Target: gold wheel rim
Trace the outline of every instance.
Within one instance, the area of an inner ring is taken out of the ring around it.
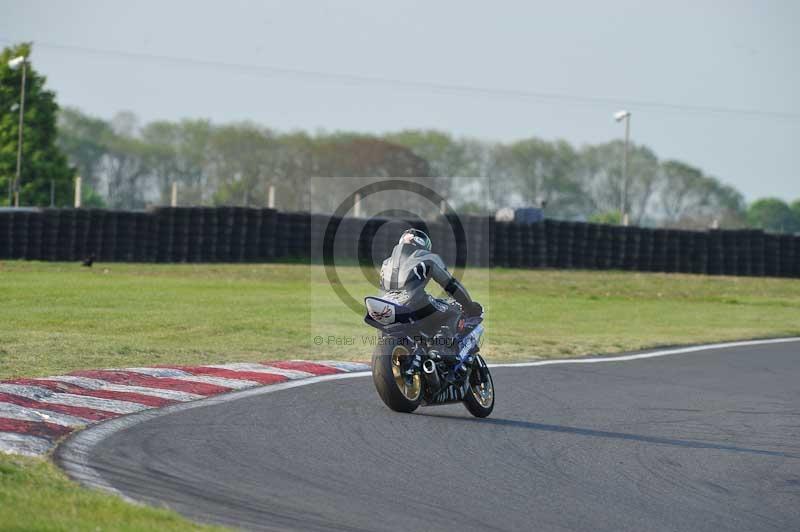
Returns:
[[[409,382],[402,372],[401,358],[405,356],[409,356],[409,352],[404,346],[397,346],[393,348],[391,357],[393,375],[398,388],[405,398],[411,401],[415,401],[419,398],[421,391],[421,376],[416,372]]]
[[[490,375],[486,383],[470,384],[470,388],[473,395],[480,405],[485,408],[489,408],[493,403],[493,384]]]

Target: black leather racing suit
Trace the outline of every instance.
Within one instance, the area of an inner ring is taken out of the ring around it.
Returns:
[[[440,256],[426,249],[410,244],[399,244],[394,247],[391,256],[383,262],[380,275],[380,284],[384,297],[409,307],[414,311],[416,319],[422,322],[424,329],[431,331],[441,325],[455,320],[460,312],[459,308],[445,300],[434,298],[424,290],[430,278],[436,281],[463,309],[468,309],[472,302],[469,294],[460,282],[450,274]]]

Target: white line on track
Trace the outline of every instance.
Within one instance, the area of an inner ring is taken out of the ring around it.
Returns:
[[[800,337],[785,338],[720,343],[652,351],[636,354],[606,357],[599,357],[572,359],[544,360],[532,362],[489,364],[489,367],[524,367],[569,364],[588,364],[608,362],[619,362],[693,353],[695,352],[740,347],[786,343],[800,341]]]
[[[315,374],[299,370],[279,368],[271,366],[263,365],[264,369],[269,373],[277,374],[282,375],[290,379],[304,379],[315,376],[313,375]]]
[[[369,365],[363,363],[342,361],[326,360],[319,361],[315,360],[314,363],[335,368],[338,369],[352,372],[359,371],[370,370]]]

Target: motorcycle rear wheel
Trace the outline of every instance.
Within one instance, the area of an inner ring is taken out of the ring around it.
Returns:
[[[418,372],[410,377],[405,376],[403,370],[406,360],[411,356],[408,347],[401,343],[385,342],[375,348],[372,359],[372,374],[375,387],[383,402],[392,410],[404,413],[410,413],[418,408],[422,399],[422,377]]]
[[[484,418],[490,415],[494,407],[495,395],[492,377],[484,360],[480,355],[476,355],[476,359],[473,368],[473,370],[469,377],[469,383],[466,396],[463,401],[469,412],[474,416],[480,418]],[[481,382],[479,374],[479,368],[484,368],[487,377],[486,382]]]

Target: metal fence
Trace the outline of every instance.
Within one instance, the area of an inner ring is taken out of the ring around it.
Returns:
[[[331,257],[362,262],[376,262],[388,255],[400,231],[397,220],[348,218],[333,219],[325,215],[234,207],[160,208],[145,212],[81,209],[3,210],[0,214],[0,258],[59,261],[74,261],[94,256],[97,261],[158,262],[222,262],[321,261],[324,238],[336,232],[336,246],[331,246]],[[731,275],[800,277],[800,236],[765,233],[759,230],[725,230],[691,231],[618,226],[549,220],[530,225],[495,221],[491,218],[463,216],[430,222],[407,222],[430,232],[436,249],[450,265],[459,261],[470,266],[525,268],[601,269]]]

